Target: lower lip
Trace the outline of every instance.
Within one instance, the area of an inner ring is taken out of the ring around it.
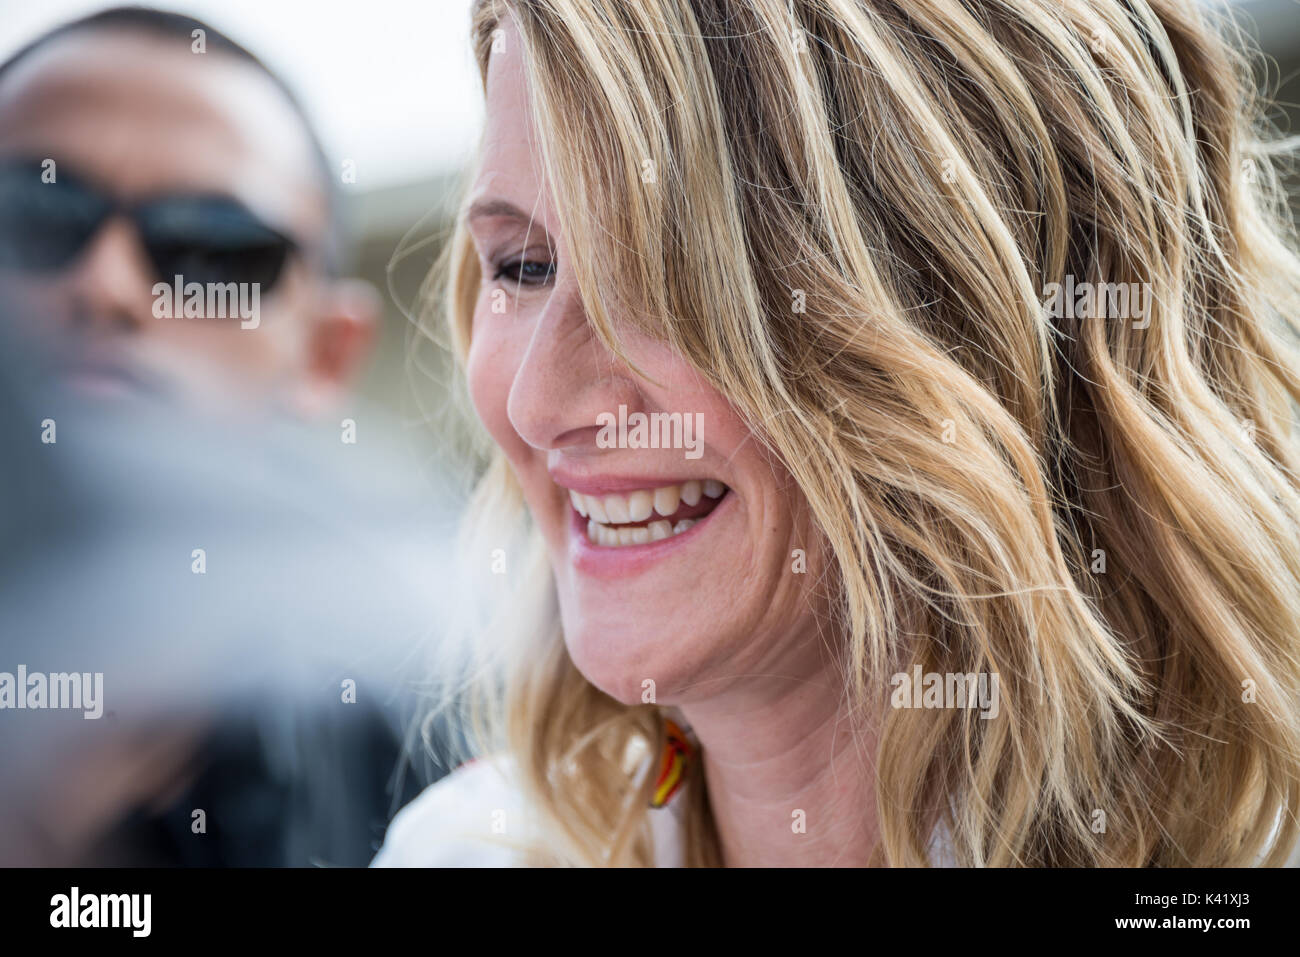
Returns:
[[[605,579],[621,578],[638,574],[652,564],[689,545],[697,539],[719,514],[729,508],[734,495],[729,488],[715,508],[684,532],[667,538],[639,545],[615,546],[600,546],[590,541],[586,531],[588,519],[583,517],[570,507],[570,560],[573,568],[588,576]]]

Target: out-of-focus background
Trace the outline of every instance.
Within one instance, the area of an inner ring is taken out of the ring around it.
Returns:
[[[339,272],[367,280],[383,297],[377,340],[338,410],[300,422],[195,416],[164,401],[96,407],[37,375],[6,333],[23,308],[0,296],[0,664],[0,683],[20,671],[104,673],[103,715],[89,722],[76,712],[5,710],[0,716],[0,864],[364,865],[377,848],[392,813],[452,766],[449,724],[421,725],[461,596],[451,586],[454,530],[473,465],[462,453],[467,419],[451,398],[451,365],[445,350],[415,329],[421,289],[444,243],[481,125],[482,95],[468,40],[469,0],[354,3],[182,0],[147,5],[197,18],[247,48],[290,88],[321,141],[343,209],[348,252]],[[112,2],[0,0],[0,63],[60,24],[120,5]],[[249,112],[266,107],[265,86],[250,92]],[[96,133],[85,132],[76,148],[94,154]],[[58,437],[37,440],[57,420]]]
[[[418,285],[438,252],[474,152],[482,107],[477,74],[468,45],[469,0],[376,0],[363,4],[282,0],[178,0],[165,7],[206,20],[244,44],[287,80],[302,100],[336,166],[352,161],[356,182],[342,183],[356,235],[356,273],[397,294],[386,297],[382,338],[362,387],[364,393],[394,410],[419,433],[422,408],[438,408],[445,367],[435,348],[421,352],[421,371],[411,369],[406,345],[412,328],[402,310],[414,300]],[[1271,88],[1281,80],[1282,128],[1300,133],[1300,3],[1295,0],[1234,0],[1230,3],[1249,18],[1271,63],[1264,81]],[[0,0],[0,60],[47,27],[106,5],[82,0]],[[405,238],[404,256],[393,258]],[[439,439],[429,438],[431,455]]]

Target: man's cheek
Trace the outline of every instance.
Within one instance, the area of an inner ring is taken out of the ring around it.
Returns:
[[[13,276],[2,276],[0,280],[0,296],[8,309],[16,310],[20,307],[30,307],[38,304],[43,299],[53,299],[53,292],[46,288],[48,284]]]
[[[0,306],[3,310],[3,320],[11,329],[29,337],[50,338],[62,330],[68,312],[67,297],[57,284],[9,277],[0,278]]]

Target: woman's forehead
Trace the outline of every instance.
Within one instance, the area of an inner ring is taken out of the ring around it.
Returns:
[[[527,211],[534,222],[549,231],[556,225],[542,167],[541,156],[530,96],[530,88],[520,35],[512,20],[508,18],[502,22],[488,65],[485,119],[479,174],[470,192],[471,201],[498,200]]]

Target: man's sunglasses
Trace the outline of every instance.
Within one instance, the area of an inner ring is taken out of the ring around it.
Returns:
[[[178,274],[185,283],[258,283],[262,294],[271,290],[282,275],[289,256],[299,247],[291,238],[265,224],[239,202],[223,196],[198,194],[163,195],[126,204],[59,169],[56,182],[43,182],[41,165],[31,162],[0,162],[0,268],[36,273],[58,271],[74,261],[109,217],[122,214],[132,222],[159,279],[170,285]]]

